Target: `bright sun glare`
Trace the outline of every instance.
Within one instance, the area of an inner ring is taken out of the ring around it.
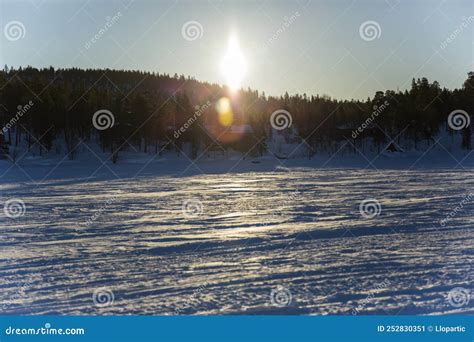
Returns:
[[[242,52],[239,46],[236,36],[231,36],[229,40],[227,51],[220,65],[222,74],[223,74],[226,80],[227,85],[233,90],[237,90],[240,86],[244,76],[247,69],[246,61]]]

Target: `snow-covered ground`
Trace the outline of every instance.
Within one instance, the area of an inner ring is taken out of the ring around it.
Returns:
[[[406,156],[382,155],[371,164],[364,158],[356,157],[285,160],[283,166],[273,158],[192,162],[185,158],[173,159],[147,157],[140,161],[126,160],[116,165],[95,163],[82,160],[66,161],[57,166],[58,160],[26,160],[17,167],[0,161],[0,185],[2,205],[13,198],[23,200],[25,211],[17,218],[8,217],[2,212],[0,224],[0,312],[6,314],[374,314],[429,314],[474,312],[471,296],[474,225],[472,189],[474,184],[473,155],[441,158],[422,154]],[[361,200],[374,199],[375,217],[360,209]]]

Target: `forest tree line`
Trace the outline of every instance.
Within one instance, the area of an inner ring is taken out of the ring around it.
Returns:
[[[472,114],[474,107],[474,72],[468,73],[466,81],[457,89],[451,90],[441,87],[437,81],[430,82],[427,78],[413,79],[410,90],[400,91],[389,90],[376,92],[373,97],[365,100],[338,100],[325,96],[300,94],[274,97],[252,89],[242,90],[232,96],[226,87],[196,80],[182,75],[171,75],[139,71],[80,69],[76,68],[64,69],[45,68],[41,69],[30,67],[15,69],[6,67],[0,73],[0,152],[9,151],[22,144],[42,155],[55,150],[55,141],[60,140],[64,143],[66,151],[60,151],[73,160],[80,142],[97,139],[104,151],[110,151],[114,163],[120,151],[133,146],[135,150],[147,153],[160,153],[167,150],[181,151],[186,143],[190,148],[195,159],[201,151],[210,150],[216,145],[220,148],[231,148],[253,155],[260,155],[266,152],[265,142],[272,133],[270,117],[274,111],[283,109],[291,113],[293,132],[297,132],[298,139],[305,139],[309,157],[320,152],[329,150],[338,142],[351,139],[354,146],[369,138],[375,146],[382,146],[388,142],[390,137],[412,141],[415,148],[422,140],[431,143],[442,128],[452,131],[447,124],[447,116],[454,110],[461,109]],[[206,132],[206,127],[216,122],[217,113],[214,104],[225,95],[231,99],[235,122],[252,126],[252,134],[243,141],[229,143],[222,141]],[[114,125],[108,129],[98,130],[91,122],[94,113],[103,108],[113,113]],[[462,128],[462,148],[471,150],[471,127]],[[181,129],[191,118],[193,122],[185,129]],[[363,131],[359,129],[362,123],[368,123]]]

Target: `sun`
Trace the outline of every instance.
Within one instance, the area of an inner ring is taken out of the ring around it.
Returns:
[[[220,67],[222,73],[225,78],[227,85],[233,90],[237,90],[241,85],[241,83],[247,70],[247,64],[244,56],[240,48],[237,37],[234,35],[232,35],[229,40],[228,47],[225,55],[222,60]]]

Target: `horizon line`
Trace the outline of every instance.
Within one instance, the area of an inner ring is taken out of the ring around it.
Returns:
[[[201,83],[205,83],[223,88],[230,91],[230,86],[225,84],[197,79],[195,76],[180,74],[178,72],[174,72],[174,76],[169,73],[149,70],[131,69],[101,68],[87,68],[74,66],[70,67],[59,67],[51,65],[47,67],[40,67],[29,65],[16,67],[5,64],[4,67],[17,71],[21,68],[23,70],[30,68],[40,70],[53,68],[55,71],[60,70],[69,70],[76,69],[84,71],[90,70],[97,71],[118,71],[144,73],[160,76],[167,76],[174,79],[176,74],[179,77],[183,76],[187,80],[192,80]],[[318,98],[328,98],[337,102],[365,102],[372,97],[369,96],[367,99],[348,98],[344,99],[337,98],[328,94],[317,94],[297,93],[290,93],[286,90],[285,94],[277,95],[269,95],[266,91],[259,89],[254,89],[247,85],[246,90],[243,86],[236,90],[242,92],[257,91],[259,94],[259,98],[263,93],[266,98],[283,98],[287,93],[289,97],[306,95],[307,98],[315,97]],[[426,75],[421,77],[412,77],[411,80],[419,80],[425,78],[431,83],[437,82],[440,86],[441,90],[445,89],[452,91],[458,90],[463,88],[462,85],[460,87],[452,88],[443,87],[439,81],[435,80],[430,81],[430,79]],[[396,90],[390,89],[378,90],[373,93],[375,94],[380,91],[384,93],[388,91],[394,91],[401,94],[411,89],[407,87],[400,89],[398,85]],[[470,75],[468,74],[474,71],[466,71],[466,75]],[[5,68],[0,70],[0,71],[5,73]]]

